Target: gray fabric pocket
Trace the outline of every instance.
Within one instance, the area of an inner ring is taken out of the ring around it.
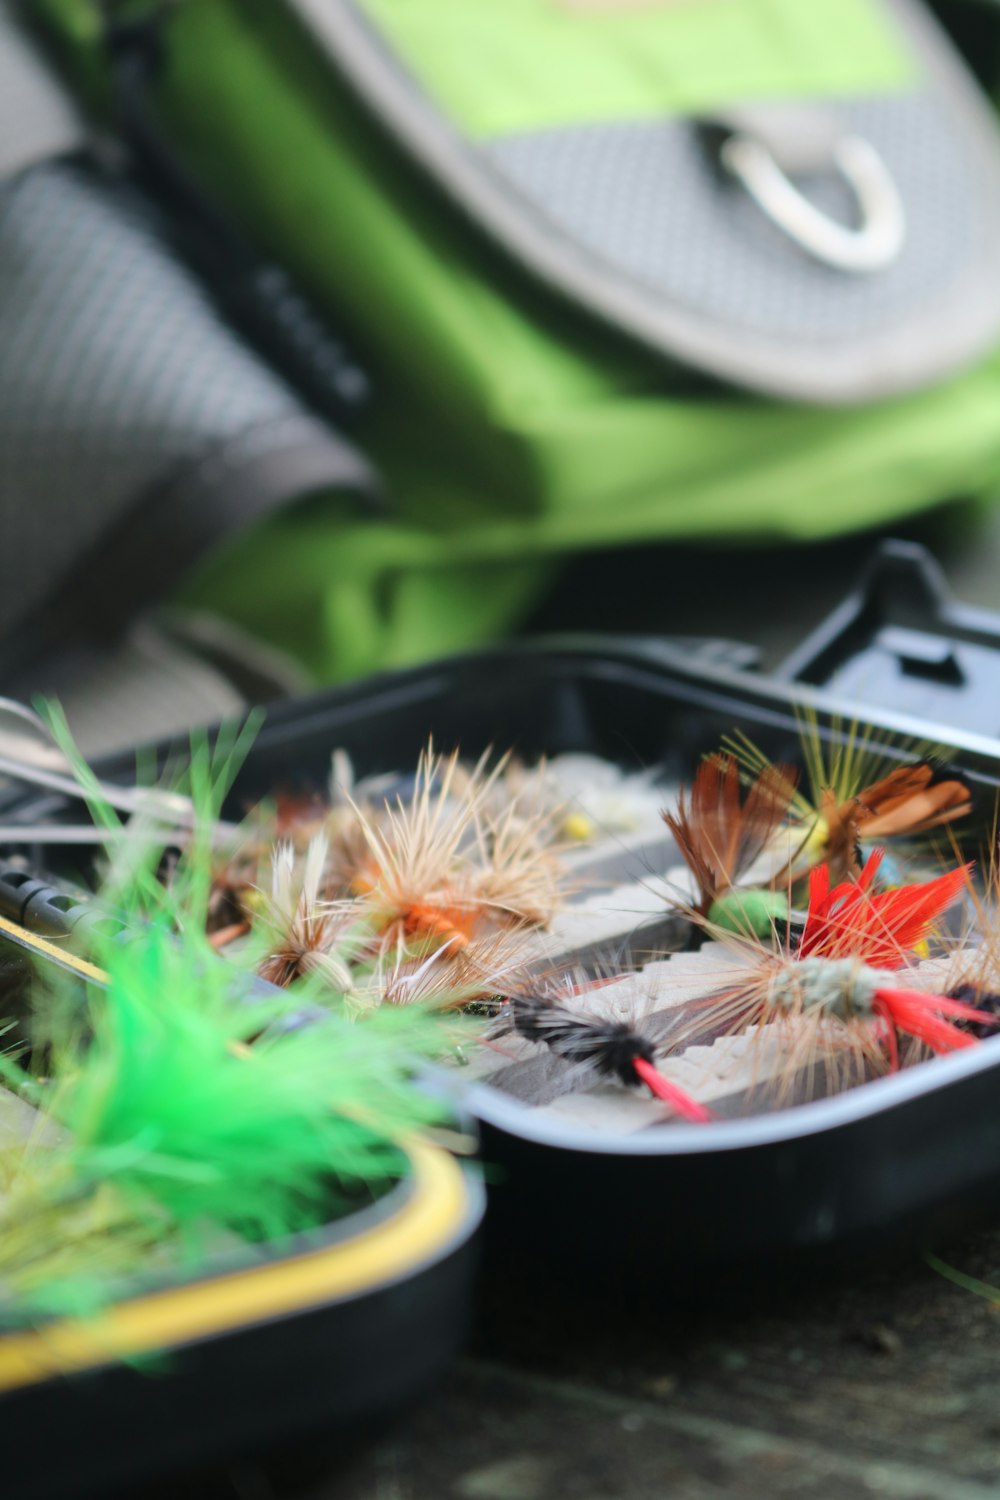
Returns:
[[[113,634],[142,608],[166,595],[187,568],[219,541],[287,502],[320,491],[371,491],[373,476],[356,450],[304,406],[298,395],[225,325],[199,281],[163,246],[151,213],[131,191],[77,163],[53,161],[0,185],[0,623],[7,662],[53,648],[66,630]]]
[[[788,400],[849,404],[885,398],[931,384],[988,353],[1000,336],[1000,279],[994,274],[1000,234],[1000,138],[990,109],[945,36],[918,0],[878,0],[914,67],[917,80],[905,93],[823,100],[732,101],[713,119],[612,120],[474,138],[447,119],[357,0],[287,0],[331,65],[347,77],[372,110],[463,211],[526,269],[579,306],[681,365]],[[863,269],[833,255],[831,241],[853,241],[895,215],[897,250]],[[727,148],[747,141],[766,152],[763,181],[758,160],[753,180],[725,167],[740,159]],[[829,140],[826,164],[803,162],[802,141],[819,142]],[[830,255],[820,255],[810,229],[825,229]],[[783,111],[790,123],[783,141],[773,127]]]

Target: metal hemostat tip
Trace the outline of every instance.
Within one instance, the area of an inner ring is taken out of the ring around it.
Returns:
[[[126,824],[119,828],[103,829],[93,826],[51,822],[35,824],[12,824],[0,825],[0,846],[15,846],[39,845],[56,847],[83,846],[98,846],[125,841],[130,837],[136,837],[136,831]],[[221,822],[211,824],[211,837],[213,846],[227,846],[239,831],[237,825]],[[170,843],[172,832],[181,838],[192,832],[191,826],[178,827],[170,823],[156,826],[157,839]],[[148,827],[143,830],[144,835],[149,835]]]
[[[0,776],[49,790],[75,800],[87,801],[89,795],[73,775],[72,768],[41,718],[30,709],[12,699],[0,697]],[[108,805],[121,812],[147,815],[171,827],[191,827],[197,815],[191,799],[183,794],[156,787],[123,786],[95,778],[95,786]],[[219,823],[218,828],[235,832],[235,826]]]

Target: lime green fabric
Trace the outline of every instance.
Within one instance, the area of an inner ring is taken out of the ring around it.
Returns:
[[[693,390],[683,371],[613,336],[521,275],[457,216],[377,130],[276,0],[187,0],[173,12],[159,104],[164,125],[201,181],[345,328],[373,372],[378,399],[360,435],[386,475],[393,513],[385,520],[359,520],[334,501],[314,501],[270,522],[201,569],[187,590],[188,600],[223,609],[239,622],[298,654],[321,680],[350,676],[494,639],[516,623],[539,595],[558,560],[579,549],[671,538],[817,538],[890,521],[949,498],[991,494],[1000,480],[1000,356],[933,391],[856,411],[797,407],[721,390]],[[42,0],[83,59],[95,0]]]
[[[651,0],[644,5],[573,7],[573,0],[360,0],[363,9],[382,30],[438,105],[465,131],[478,137],[597,121],[655,118],[666,114],[706,112],[735,100],[826,96],[885,91],[906,85],[913,68],[873,0]]]
[[[660,538],[817,539],[907,516],[951,496],[990,493],[1000,483],[1000,358],[959,381],[886,409],[838,413],[752,403],[741,413],[734,402],[679,403],[663,448],[661,473],[625,497],[577,512],[567,506],[527,516],[482,514],[450,527],[400,521],[337,523],[324,502],[304,506],[234,544],[193,579],[188,598],[216,608],[300,656],[319,681],[352,676],[495,640],[523,614],[546,586],[554,560],[575,550]],[[473,494],[445,488],[435,465],[415,472],[402,454],[399,466],[414,513],[450,510],[471,517]],[[617,452],[630,414],[596,405],[578,412],[574,427],[581,436],[592,419],[597,431],[588,453]],[[760,600],[762,610],[780,609],[780,599]]]

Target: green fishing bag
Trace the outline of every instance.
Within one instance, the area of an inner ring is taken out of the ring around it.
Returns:
[[[376,395],[357,435],[384,474],[390,507],[381,518],[349,516],[321,496],[280,514],[202,562],[184,595],[300,656],[318,679],[342,677],[477,643],[510,628],[539,597],[557,562],[575,551],[673,538],[814,539],[890,521],[957,496],[991,496],[1000,478],[1000,150],[992,112],[950,42],[917,0],[173,0],[32,0],[33,9],[100,108],[115,109],[114,71],[129,57],[144,69],[138,112],[200,188],[347,331],[371,372]]]

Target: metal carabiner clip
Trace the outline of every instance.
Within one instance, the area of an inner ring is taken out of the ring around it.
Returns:
[[[762,211],[802,249],[826,265],[839,271],[860,274],[884,270],[898,258],[906,237],[906,217],[901,197],[883,160],[868,142],[857,136],[843,135],[832,147],[830,160],[854,193],[860,213],[856,229],[838,223],[811,203],[790,180],[766,145],[749,134],[739,132],[726,137],[718,154],[724,167],[737,178]]]

